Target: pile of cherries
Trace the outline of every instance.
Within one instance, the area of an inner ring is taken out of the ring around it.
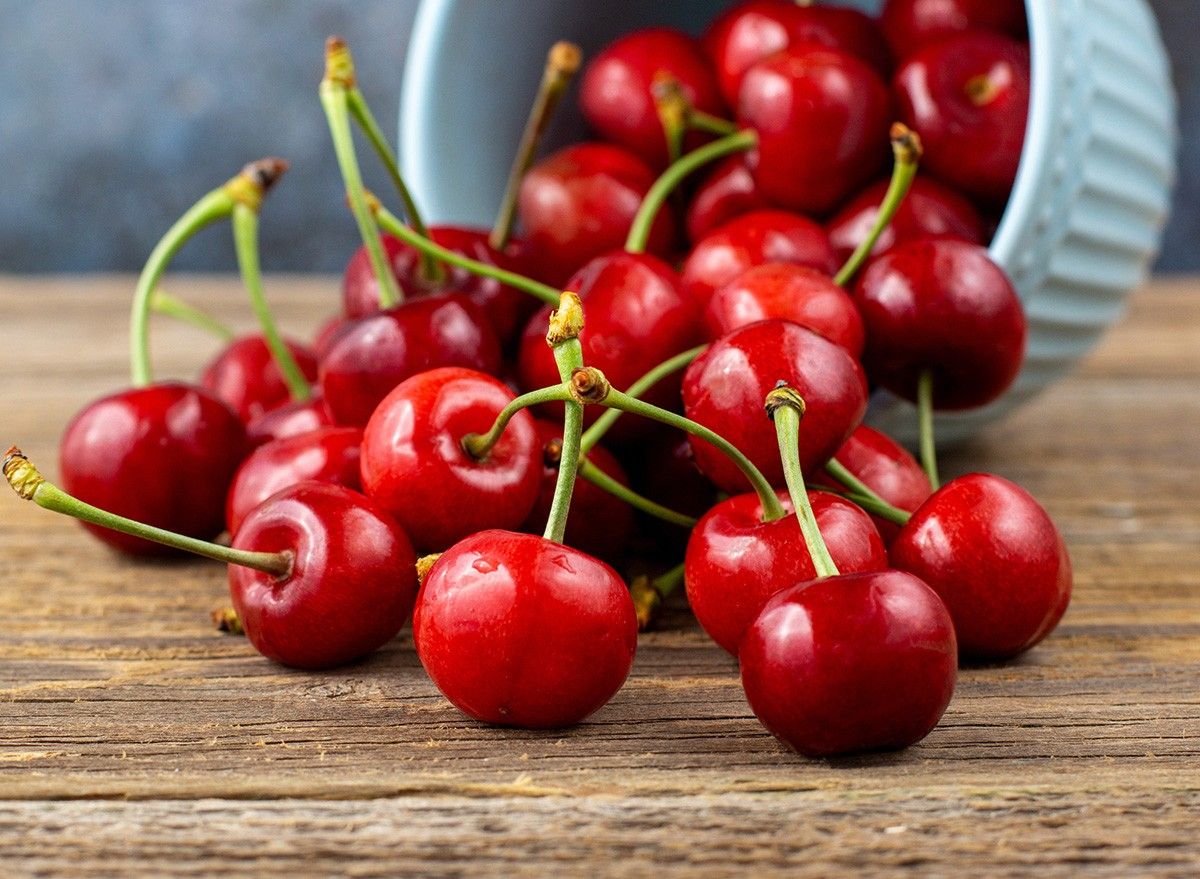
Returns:
[[[629,675],[639,631],[681,582],[697,621],[720,647],[738,657],[748,702],[767,729],[805,755],[909,746],[934,728],[952,696],[959,660],[1006,660],[1038,643],[1058,624],[1071,595],[1071,565],[1056,526],[1028,492],[998,476],[976,473],[938,485],[932,412],[984,406],[1004,393],[1021,370],[1026,319],[1009,280],[983,247],[1017,172],[1029,95],[1029,59],[1020,0],[888,0],[878,21],[852,10],[778,0],[750,0],[728,10],[697,40],[666,28],[635,31],[603,49],[583,70],[578,100],[596,137],[535,161],[541,133],[582,62],[577,47],[553,47],[494,229],[425,225],[360,89],[346,44],[330,39],[320,95],[362,243],[343,276],[342,307],[309,344],[283,338],[274,323],[258,269],[258,208],[287,163],[263,159],[202,198],[173,226],[149,258],[135,291],[131,327],[133,387],[90,404],[69,424],[61,445],[61,490],[12,448],[3,473],[20,495],[83,520],[98,539],[131,556],[185,550],[228,562],[232,609],[221,615],[267,658],[315,670],[353,661],[391,640],[412,613],[415,649],[434,683],[465,714],[489,723],[527,727],[571,726],[607,703]],[[149,317],[158,310],[227,334],[215,319],[158,289],[171,258],[198,228],[227,219],[260,333],[230,340],[194,384],[154,379],[147,351]],[[921,459],[862,422],[874,387],[916,403]],[[395,182],[403,221],[362,185],[353,132],[357,126]]]

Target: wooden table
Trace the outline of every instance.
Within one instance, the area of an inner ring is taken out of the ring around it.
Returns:
[[[981,467],[1020,481],[1044,502],[1064,530],[1076,564],[1076,598],[1062,626],[1048,642],[1008,666],[965,670],[945,720],[923,743],[902,753],[818,763],[787,754],[755,721],[742,698],[734,661],[710,644],[683,609],[673,609],[642,642],[633,676],[611,704],[577,729],[560,732],[500,731],[466,720],[442,699],[419,667],[407,633],[367,662],[324,675],[288,671],[258,657],[244,640],[212,631],[207,615],[225,599],[224,568],[214,564],[138,563],[115,558],[68,522],[8,496],[0,500],[0,857],[4,874],[150,875],[249,872],[282,876],[336,872],[358,876],[562,873],[645,877],[731,873],[825,876],[838,871],[1000,876],[1039,870],[1039,875],[1195,875],[1200,866],[1200,292],[1195,281],[1160,282],[1134,298],[1130,315],[1075,376],[944,463],[950,473]],[[56,438],[73,410],[126,381],[124,321],[131,281],[122,279],[0,280],[3,433],[53,473]],[[268,286],[288,327],[306,333],[337,301],[334,280],[275,277]],[[156,360],[163,375],[191,375],[215,347],[197,331],[160,321],[155,329]],[[173,281],[172,291],[251,326],[231,279]]]

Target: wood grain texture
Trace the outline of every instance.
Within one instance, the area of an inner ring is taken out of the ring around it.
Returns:
[[[835,761],[806,761],[784,752],[757,724],[742,698],[734,661],[709,643],[682,607],[674,606],[642,641],[634,675],[610,705],[575,730],[551,733],[495,730],[464,719],[442,699],[420,669],[407,632],[369,661],[331,673],[288,672],[256,656],[245,641],[211,631],[207,613],[225,599],[224,571],[214,564],[133,562],[115,558],[67,522],[9,496],[0,499],[0,849],[5,875],[430,875],[668,875],[890,873],[953,875],[1195,875],[1200,862],[1200,368],[1200,288],[1186,281],[1155,284],[1134,298],[1131,313],[1080,371],[1025,410],[945,459],[947,472],[988,469],[1021,482],[1043,501],[1064,531],[1076,566],[1076,601],[1052,639],[1008,666],[966,669],[942,726],[908,752]],[[17,442],[51,474],[58,434],[81,404],[126,382],[124,327],[130,280],[0,279],[1,442]],[[334,280],[274,277],[267,286],[288,328],[306,335],[337,303]],[[156,363],[164,375],[193,375],[215,345],[191,329],[160,322],[154,329]],[[171,290],[250,327],[234,283],[226,278],[175,281]]]

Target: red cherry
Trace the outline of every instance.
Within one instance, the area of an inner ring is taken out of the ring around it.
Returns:
[[[577,550],[537,536],[494,530],[468,536],[441,555],[423,583],[413,621],[414,642],[421,662],[441,692],[465,714],[488,723],[531,728],[556,728],[578,723],[608,702],[628,677],[636,649],[637,621],[627,586],[609,566]]]
[[[798,585],[774,596],[744,635],[739,654],[743,686],[752,710],[769,731],[801,754],[814,757],[907,747],[925,737],[940,720],[954,692],[957,658],[954,628],[944,604],[927,585],[908,573],[890,570],[825,578]]]
[[[438,367],[457,366],[495,374],[502,368],[500,346],[481,308],[463,294],[449,293],[410,299],[400,306],[355,320],[345,328],[320,364],[320,384],[326,405],[337,424],[364,426],[382,399],[407,378]]]
[[[818,223],[798,215],[778,210],[763,210],[744,214],[719,227],[697,243],[682,266],[683,287],[703,307],[717,290],[734,280],[750,268],[769,262],[804,265],[832,275],[837,270],[837,262],[825,231]]]
[[[952,615],[963,656],[1003,660],[1031,648],[1052,631],[1065,612],[1071,596],[1072,570],[1065,544],[1049,515],[1023,488],[997,476],[972,473],[947,483],[920,507],[891,544],[892,564],[923,579],[940,595]]]
[[[1030,95],[1030,62],[1028,46],[996,34],[970,33],[928,47],[905,62],[896,74],[894,83],[900,119],[920,134],[924,148],[924,168],[958,190],[993,204],[1003,204],[1013,185],[1022,152]]]
[[[226,404],[204,389],[181,383],[160,383],[107,396],[88,405],[68,424],[60,448],[60,469],[65,490],[81,500],[123,516],[194,538],[210,539],[222,531],[224,503],[227,487],[246,450],[244,425]],[[84,526],[101,541],[123,552],[135,555],[169,554],[171,549],[94,525]]]
[[[931,236],[953,237],[976,244],[985,243],[985,232],[983,219],[971,203],[955,192],[931,180],[919,176],[914,178],[906,195],[889,224],[880,235],[871,255],[878,256],[900,243]],[[871,232],[888,186],[888,181],[878,181],[865,189],[840,210],[827,225],[829,237],[839,262],[845,262]]]
[[[270,441],[306,433],[323,428],[333,426],[332,418],[318,390],[309,400],[290,402],[263,414],[252,420],[246,426],[247,438],[250,445],[256,447]]]
[[[729,156],[718,163],[697,189],[689,204],[686,219],[686,227],[689,240],[694,243],[698,242],[711,232],[733,219],[747,213],[768,208],[770,203],[757,189],[753,177],[742,156]]]
[[[750,269],[722,288],[710,300],[705,315],[709,338],[716,339],[738,328],[766,319],[781,318],[803,326],[846,349],[856,359],[861,356],[864,343],[864,327],[856,305],[848,293],[822,272],[807,267],[780,263],[767,263]]]
[[[518,528],[528,516],[539,493],[542,460],[541,448],[532,416],[526,411],[518,412],[484,461],[477,461],[465,451],[460,441],[469,433],[486,434],[501,410],[515,398],[508,388],[493,377],[467,369],[449,367],[422,372],[399,385],[379,405],[364,431],[361,468],[364,491],[394,515],[419,548],[441,550],[463,537],[486,528]]]
[[[963,409],[988,404],[1007,389],[1019,373],[1024,353],[1026,325],[1022,307],[1008,278],[982,247],[956,240],[926,239],[898,246],[871,263],[861,277],[854,294],[868,332],[865,362],[873,380],[906,399],[915,400],[919,375],[927,369],[933,372],[933,403],[940,409]]]
[[[636,476],[636,482],[645,495],[675,511],[697,517],[701,516],[713,506],[717,498],[712,485],[697,468],[692,447],[687,435],[680,431],[670,430],[653,434],[644,441],[626,450],[626,465]]]
[[[866,63],[844,52],[808,45],[782,51],[751,67],[742,80],[737,107],[738,124],[758,132],[758,146],[747,159],[759,190],[772,201],[794,211],[821,214],[831,211],[882,168],[888,153],[888,132],[893,116],[889,92],[879,75]]]
[[[416,593],[415,554],[403,530],[379,507],[361,495],[340,486],[306,481],[280,492],[249,513],[233,540],[234,548],[263,552],[291,552],[291,571],[281,577],[237,565],[228,566],[232,603],[251,643],[262,655],[288,666],[310,669],[332,668],[362,656],[387,643],[398,633],[414,604]]]
[[[655,169],[665,168],[669,161],[668,147],[653,91],[656,76],[667,74],[677,82],[691,106],[700,111],[721,116],[725,109],[714,75],[698,43],[687,34],[666,28],[649,28],[627,34],[604,48],[587,66],[582,77],[579,100],[580,107],[590,127],[602,138],[629,149]],[[685,151],[702,144],[704,136],[693,131],[685,141]]]
[[[362,431],[356,428],[327,427],[307,433],[274,440],[258,448],[245,459],[235,474],[226,499],[226,523],[231,534],[237,534],[242,522],[249,513],[266,499],[284,489],[307,480],[340,485],[357,491],[361,486],[359,466]]]
[[[530,168],[522,183],[519,198],[519,217],[525,233],[530,260],[536,267],[535,274],[552,284],[561,284],[592,258],[622,247],[642,200],[656,179],[654,173],[640,158],[621,148],[601,143],[580,143],[560,150]],[[651,231],[648,250],[659,255],[668,252],[674,239],[673,223],[668,211],[659,212]]]
[[[262,336],[245,336],[228,344],[205,369],[201,378],[201,385],[230,406],[246,423],[286,403],[290,398],[290,392]],[[286,339],[286,344],[306,378],[311,382],[317,378],[317,360],[311,349],[299,342]]]
[[[341,314],[332,316],[322,324],[314,338],[312,349],[319,360],[323,358],[331,346],[333,341],[347,323],[347,319]]]
[[[683,382],[683,401],[687,417],[717,432],[743,452],[774,485],[784,484],[773,422],[763,414],[763,400],[779,381],[787,381],[803,398],[807,407],[799,433],[800,463],[804,471],[813,472],[827,461],[861,421],[867,405],[867,383],[860,365],[845,349],[796,324],[776,319],[745,326],[714,342],[687,370]],[[746,478],[726,456],[702,440],[692,441],[698,467],[719,487],[730,493],[743,493],[746,488]]]
[[[1027,35],[1024,0],[886,0],[880,19],[881,26],[896,58],[905,59],[925,47],[969,31],[990,31],[1021,39]]]
[[[715,505],[696,525],[689,540],[685,561],[685,579],[689,605],[702,627],[718,645],[736,656],[741,637],[773,594],[817,576],[786,490],[777,494],[789,516],[764,523],[762,505],[755,493],[734,496]],[[887,551],[869,516],[854,504],[825,492],[813,491],[808,494],[818,526],[841,573],[880,571],[888,567]]]
[[[563,542],[587,554],[612,562],[620,561],[633,531],[633,510],[627,503],[581,478],[576,481]],[[542,447],[542,469],[539,495],[522,528],[532,533],[541,534],[547,524],[559,471],[558,462],[561,451],[562,424],[536,419],[535,424]],[[597,446],[588,451],[588,458],[598,468],[625,486],[629,486],[629,479],[617,459],[603,447]]]

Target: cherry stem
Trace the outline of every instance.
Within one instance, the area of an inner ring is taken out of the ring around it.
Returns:
[[[552,350],[560,376],[572,397],[566,403],[559,470],[544,535],[548,539],[562,544],[581,456],[581,444],[584,404],[574,391],[572,383],[576,372],[583,370],[583,356],[578,337],[584,326],[584,315],[580,298],[575,292],[562,291],[558,308],[551,312],[546,340]]]
[[[688,131],[691,105],[677,79],[665,71],[659,71],[654,77],[651,90],[667,146],[668,164],[675,164],[683,154],[684,139]]]
[[[682,352],[657,365],[638,379],[625,390],[626,395],[633,398],[639,398],[665,377],[685,368],[708,348],[705,344]],[[585,432],[582,439],[582,447],[585,454],[595,447],[621,416],[622,412],[617,409],[608,409]]]
[[[232,223],[236,254],[241,276],[264,337],[273,359],[289,390],[292,400],[305,401],[311,398],[311,388],[308,380],[282,336],[264,293],[259,258],[258,233],[258,215],[256,210],[240,202],[233,210]]]
[[[878,210],[869,234],[862,240],[834,278],[835,283],[844,287],[851,281],[869,257],[883,231],[888,227],[905,198],[916,175],[923,151],[920,139],[916,133],[898,121],[891,127],[890,136],[894,157],[893,171],[888,188]]]
[[[786,482],[806,545],[818,577],[838,576],[839,572],[829,552],[813,513],[799,460],[799,431],[805,408],[804,401],[794,389],[782,382],[766,396],[766,411],[775,423],[778,444]]]
[[[503,251],[511,241],[521,183],[533,162],[539,146],[556,108],[568,88],[582,61],[582,50],[575,44],[564,40],[554,44],[548,52],[543,75],[515,155],[499,210],[489,237],[489,245],[497,252]]]
[[[181,535],[129,519],[82,502],[46,480],[18,448],[10,447],[3,460],[3,474],[9,484],[19,496],[45,509],[62,514],[96,525],[215,560],[250,568],[282,578],[291,573],[293,557],[292,552],[269,553],[241,550]]]
[[[337,37],[330,37],[326,44],[326,71],[319,88],[320,100],[325,113],[348,200],[378,283],[380,307],[385,310],[403,302],[403,294],[385,255],[379,230],[368,206],[351,132],[349,113],[348,88],[354,81],[353,65],[347,45]]]
[[[547,304],[558,305],[560,290],[522,275],[474,260],[440,246],[431,240],[423,237],[405,225],[393,214],[368,193],[368,203],[380,226],[388,233],[422,252],[431,254],[442,262],[460,267],[477,276],[491,278],[528,294]]]
[[[865,508],[870,507],[869,511],[902,525],[907,522],[911,514],[889,503],[865,483],[834,458],[827,462],[825,469],[828,474],[847,489],[842,494]]]
[[[687,121],[689,128],[719,136],[728,136],[739,131],[735,122],[701,111],[689,106]]]
[[[483,461],[487,459],[495,445],[503,434],[511,420],[517,413],[529,407],[545,403],[557,401],[564,402],[572,398],[564,383],[540,389],[518,396],[504,407],[497,415],[492,427],[485,434],[471,433],[464,435],[460,442],[465,452],[477,461]]]
[[[688,153],[665,170],[646,194],[633,221],[626,241],[625,250],[630,253],[644,253],[655,220],[659,211],[669,196],[689,174],[709,163],[730,154],[754,148],[758,141],[757,134],[751,130],[744,130],[724,137]]]
[[[585,456],[580,463],[578,472],[580,477],[638,510],[669,523],[684,528],[691,528],[697,523],[697,519],[678,512],[645,497],[617,480],[596,465]]]
[[[685,564],[681,563],[652,579],[645,576],[636,577],[631,583],[630,588],[640,631],[648,628],[655,612],[662,602],[684,582]]]
[[[229,326],[210,314],[158,288],[154,292],[151,299],[151,308],[154,312],[193,326],[211,334],[226,342],[232,341],[236,335]]]
[[[919,447],[921,463],[935,492],[940,486],[937,462],[933,414],[933,372],[926,368],[918,375],[917,390],[917,402],[919,433]]]

